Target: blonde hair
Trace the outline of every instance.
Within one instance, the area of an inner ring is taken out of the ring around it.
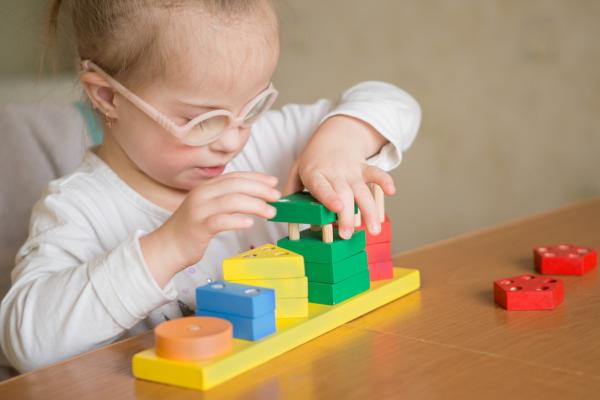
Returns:
[[[275,18],[275,29],[277,29],[277,21],[276,14],[269,0],[52,0],[48,22],[48,31],[51,42],[57,36],[61,12],[69,12],[79,59],[90,59],[100,66],[111,75],[128,83],[133,86],[166,73],[166,60],[173,44],[161,34],[161,28],[169,22],[165,17],[185,6],[194,6],[204,13],[215,17],[231,19],[240,18],[263,9],[263,3],[269,3],[269,10]]]

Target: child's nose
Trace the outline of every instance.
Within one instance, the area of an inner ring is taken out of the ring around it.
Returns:
[[[223,132],[219,139],[211,143],[211,149],[215,151],[226,152],[234,152],[238,150],[240,146],[242,141],[240,129],[239,127],[232,127]]]

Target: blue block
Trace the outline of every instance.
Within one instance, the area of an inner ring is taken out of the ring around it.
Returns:
[[[202,310],[249,318],[256,318],[274,311],[275,307],[275,291],[272,289],[221,281],[217,281],[196,288],[196,308]]]
[[[200,309],[196,311],[196,316],[204,316],[215,317],[225,319],[231,322],[233,326],[233,336],[236,338],[252,341],[258,340],[275,332],[276,328],[275,312],[273,311],[256,318],[248,318],[221,313],[211,312]]]

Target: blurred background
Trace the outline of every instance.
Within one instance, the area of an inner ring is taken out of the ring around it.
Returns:
[[[282,55],[275,83],[281,93],[280,103],[313,101],[321,97],[337,97],[346,88],[359,81],[375,79],[392,82],[414,95],[424,109],[421,133],[399,169],[393,172],[399,193],[387,202],[394,229],[394,253],[480,228],[600,195],[600,1],[590,0],[360,0],[289,0],[279,3],[282,26]],[[81,98],[74,71],[74,57],[68,38],[59,40],[56,72],[40,72],[40,56],[43,49],[46,1],[20,0],[0,3],[0,107],[9,102],[46,102],[67,104]]]

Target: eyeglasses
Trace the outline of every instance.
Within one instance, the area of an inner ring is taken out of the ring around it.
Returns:
[[[272,106],[279,94],[272,83],[262,92],[246,104],[238,116],[225,109],[215,110],[200,114],[183,125],[178,125],[165,115],[123,86],[90,60],[81,61],[82,73],[92,71],[97,73],[109,83],[112,88],[128,100],[153,120],[184,143],[191,146],[200,146],[208,144],[216,140],[227,130],[241,127],[245,128],[249,127]]]

